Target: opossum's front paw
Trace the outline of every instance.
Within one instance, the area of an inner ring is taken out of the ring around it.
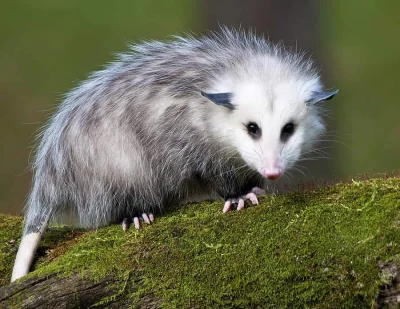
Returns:
[[[151,213],[143,213],[140,217],[138,216],[133,217],[132,220],[136,229],[140,229],[140,221],[144,221],[145,223],[150,224],[154,221],[154,215]],[[124,218],[122,222],[122,227],[123,231],[125,231],[129,229],[130,221],[128,218]]]
[[[245,195],[239,197],[226,200],[224,206],[223,211],[224,213],[228,212],[231,208],[232,204],[238,203],[237,210],[242,210],[245,206],[245,202],[246,200],[250,200],[254,206],[259,204],[257,197],[257,196],[265,194],[265,192],[262,188],[254,187],[250,192]]]

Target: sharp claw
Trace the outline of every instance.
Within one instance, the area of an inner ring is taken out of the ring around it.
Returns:
[[[256,194],[252,192],[248,193],[245,197],[247,199],[251,201],[253,205],[258,205],[259,202],[258,201]]]
[[[149,213],[149,218],[151,222],[154,222],[154,215],[151,213]]]
[[[127,231],[129,227],[129,223],[128,218],[124,218],[122,222],[122,228],[125,233]]]
[[[237,211],[238,209],[238,211],[243,209],[245,205],[244,202],[244,201],[241,197],[238,202]]]
[[[140,228],[140,222],[138,217],[134,217],[133,220],[134,225],[137,230],[141,229]]]
[[[231,208],[231,205],[237,203],[238,205],[236,210],[240,210],[244,209],[245,205],[245,200],[250,200],[253,205],[258,205],[259,203],[257,196],[265,194],[265,192],[262,188],[254,187],[250,192],[245,195],[238,198],[233,198],[226,200],[224,206],[223,211],[224,213],[228,212]]]
[[[145,212],[144,214],[143,212],[142,217],[145,223],[150,224],[151,224],[150,220],[147,214]]]
[[[231,200],[227,200],[224,205],[223,212],[224,213],[228,212],[230,210],[232,203],[232,201]]]

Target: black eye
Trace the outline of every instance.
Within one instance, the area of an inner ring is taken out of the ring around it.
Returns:
[[[291,122],[290,122],[283,126],[281,133],[281,140],[285,141],[293,134],[295,127],[295,125]]]
[[[258,125],[252,122],[251,122],[246,125],[246,129],[247,128],[249,134],[254,137],[260,137],[261,133],[261,129],[258,126]]]

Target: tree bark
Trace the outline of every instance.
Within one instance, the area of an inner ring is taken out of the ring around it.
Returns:
[[[379,308],[387,306],[390,308],[399,308],[400,292],[400,276],[399,267],[393,263],[384,264],[378,261],[378,265],[383,276],[389,277],[391,280],[390,284],[385,285],[381,287],[379,292],[377,298],[376,302]]]
[[[41,277],[28,279],[19,283],[14,283],[0,288],[0,308],[17,308],[32,309],[41,308],[45,309],[66,308],[127,308],[131,306],[133,301],[125,297],[125,291],[134,289],[134,285],[142,279],[127,278],[125,289],[119,292],[116,288],[118,282],[111,274],[98,281],[94,281],[85,276],[75,273],[67,277],[59,276],[55,273]],[[146,295],[139,300],[137,308],[158,308],[162,302],[153,295]]]
[[[138,237],[137,233],[123,233],[118,226],[106,227],[79,239],[74,238],[75,232],[63,233],[58,230],[43,240],[54,243],[53,251],[36,268],[37,272],[19,281],[0,287],[0,308],[158,308],[165,304],[174,302],[182,307],[231,307],[246,303],[250,307],[265,306],[269,301],[281,307],[312,307],[343,308],[351,307],[398,308],[400,303],[399,218],[400,179],[395,177],[352,182],[273,198],[261,197],[259,208],[244,212],[240,217],[216,214],[209,203],[184,206],[171,218],[167,218],[143,231],[144,235]],[[0,283],[5,284],[11,274],[12,261],[15,256],[15,246],[21,220],[0,215]],[[76,251],[91,253],[80,261]],[[265,241],[265,236],[274,241]]]
[[[39,308],[43,309],[66,308],[128,308],[132,306],[133,300],[126,297],[128,291],[132,292],[138,282],[140,282],[141,278],[127,278],[124,290],[119,292],[116,287],[118,282],[113,275],[109,275],[98,281],[94,281],[88,277],[75,273],[67,277],[58,276],[54,273],[52,274],[26,280],[19,283],[14,283],[0,288],[0,308],[15,308],[34,309]],[[387,285],[382,286],[376,300],[375,308],[398,308],[400,293],[400,275],[396,267],[393,264],[381,266],[381,270],[392,274],[392,283]],[[159,308],[162,303],[162,299],[157,298],[154,294],[150,294],[144,296],[138,300],[137,307],[145,309]]]

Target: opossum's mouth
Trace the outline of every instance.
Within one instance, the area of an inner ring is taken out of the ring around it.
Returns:
[[[267,180],[272,180],[273,181],[278,179],[279,177],[280,179],[280,175],[271,175],[265,178],[269,179]]]

